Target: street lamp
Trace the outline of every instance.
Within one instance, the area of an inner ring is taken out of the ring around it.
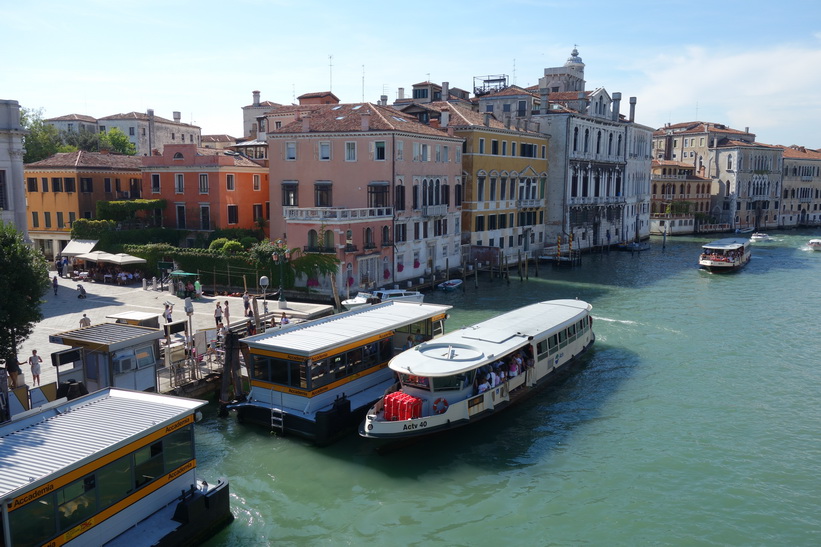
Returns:
[[[267,316],[268,310],[266,294],[269,284],[269,278],[266,276],[261,276],[259,282],[259,283],[263,290],[263,314]]]
[[[287,307],[287,303],[284,296],[284,265],[287,259],[287,254],[288,250],[287,247],[282,240],[278,239],[274,244],[275,248],[272,254],[272,258],[275,264],[279,263],[280,269],[280,278],[279,297],[278,308],[283,309]]]

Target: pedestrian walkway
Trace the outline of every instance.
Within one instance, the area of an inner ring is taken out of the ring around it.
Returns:
[[[168,288],[164,291],[143,289],[141,284],[126,286],[102,283],[82,282],[88,298],[78,299],[78,282],[65,278],[58,277],[59,288],[56,297],[49,283],[49,289],[44,295],[41,307],[44,318],[35,327],[31,336],[21,344],[18,354],[19,361],[24,362],[35,348],[43,359],[40,383],[45,384],[57,381],[56,368],[51,365],[51,353],[68,349],[68,346],[49,342],[49,336],[62,332],[79,328],[84,312],[90,320],[92,325],[112,321],[105,318],[113,314],[128,311],[139,311],[162,314],[166,300],[174,305],[172,319],[176,321],[187,318],[184,308],[184,300],[168,292]],[[219,296],[215,297],[204,297],[192,301],[193,307],[192,323],[194,331],[215,328],[213,312],[217,301],[230,301],[231,323],[235,325],[243,320],[243,303],[241,297]],[[283,310],[288,316],[295,318],[310,318],[329,311],[327,305],[288,302]],[[31,385],[31,368],[27,365],[21,365],[27,384]],[[268,301],[269,311],[279,313],[278,302]],[[49,274],[49,280],[57,274],[52,270]]]

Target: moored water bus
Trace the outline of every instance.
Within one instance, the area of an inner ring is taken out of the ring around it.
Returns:
[[[390,369],[399,374],[399,382],[368,411],[358,432],[365,438],[395,440],[434,433],[472,423],[504,409],[545,385],[594,343],[595,337],[592,330],[591,304],[578,300],[552,300],[526,306],[422,344],[395,357],[390,363]]]
[[[230,404],[227,408],[236,410],[240,421],[257,424],[277,432],[299,436],[321,445],[330,443],[357,426],[366,411],[395,381],[393,373],[388,367],[389,360],[411,345],[441,336],[444,332],[444,321],[451,306],[419,303],[388,302],[360,308],[344,313],[242,339],[241,347],[250,376],[251,388],[246,400]]]
[[[739,270],[749,262],[751,257],[750,240],[743,238],[726,238],[717,240],[702,246],[702,252],[699,257],[699,267],[713,273],[730,272]]]
[[[152,393],[109,388],[68,401],[62,399],[19,415],[0,427],[0,498],[2,502],[0,525],[0,546],[64,545],[149,546],[190,545],[205,541],[233,519],[230,509],[228,483],[223,481],[206,482],[198,480],[194,424],[201,416],[199,410],[207,402]]]

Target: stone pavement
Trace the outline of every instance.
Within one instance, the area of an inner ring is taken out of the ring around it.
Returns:
[[[21,362],[26,361],[34,348],[43,359],[41,374],[41,385],[57,381],[56,368],[51,365],[51,352],[69,349],[66,345],[49,343],[49,336],[57,333],[80,328],[80,321],[84,312],[91,320],[92,325],[112,321],[105,316],[128,311],[140,311],[161,314],[164,309],[164,301],[174,303],[173,320],[177,321],[187,317],[184,311],[184,300],[170,293],[167,286],[163,292],[149,289],[144,291],[141,284],[123,286],[91,282],[81,282],[87,292],[87,299],[79,299],[77,287],[80,282],[58,277],[59,287],[56,297],[50,285],[43,298],[42,310],[44,319],[36,325],[31,336],[23,342],[18,351],[18,357]],[[194,331],[216,327],[213,312],[217,301],[229,301],[231,324],[235,325],[243,320],[243,298],[226,296],[212,297],[206,296],[192,302],[194,310],[192,321]],[[327,313],[330,306],[318,304],[289,302],[283,310],[290,318],[303,319]],[[30,367],[26,364],[21,366],[27,384],[33,388]],[[279,314],[278,301],[268,300],[268,311]],[[52,271],[49,275],[51,280],[56,273]]]

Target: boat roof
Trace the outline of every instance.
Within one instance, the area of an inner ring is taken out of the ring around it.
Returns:
[[[743,247],[750,242],[748,238],[725,238],[723,239],[717,240],[702,246],[703,249],[728,250],[734,250]]]
[[[96,458],[170,425],[191,414],[207,402],[186,398],[114,388],[107,388],[67,402],[63,399],[58,403],[24,413],[12,421],[0,426],[0,468],[7,471],[0,474],[0,500],[17,492],[29,491]]]
[[[404,325],[445,314],[452,306],[448,305],[390,301],[374,305],[358,308],[351,311],[303,323],[296,324],[282,329],[269,330],[262,334],[242,339],[252,350],[261,350],[278,351],[305,356],[311,356],[357,340],[364,339]]]
[[[91,350],[102,352],[106,351],[111,352],[145,342],[163,338],[165,334],[160,329],[142,326],[137,326],[124,323],[103,323],[86,327],[67,331],[53,335],[49,335],[49,342],[77,347],[84,347]]]
[[[454,331],[431,341],[425,342],[402,353],[392,359],[389,366],[395,372],[420,376],[441,377],[462,373],[487,364],[525,345],[529,340],[550,330],[565,327],[579,320],[580,316],[593,308],[586,301],[565,299],[540,302],[517,309],[469,327]]]

